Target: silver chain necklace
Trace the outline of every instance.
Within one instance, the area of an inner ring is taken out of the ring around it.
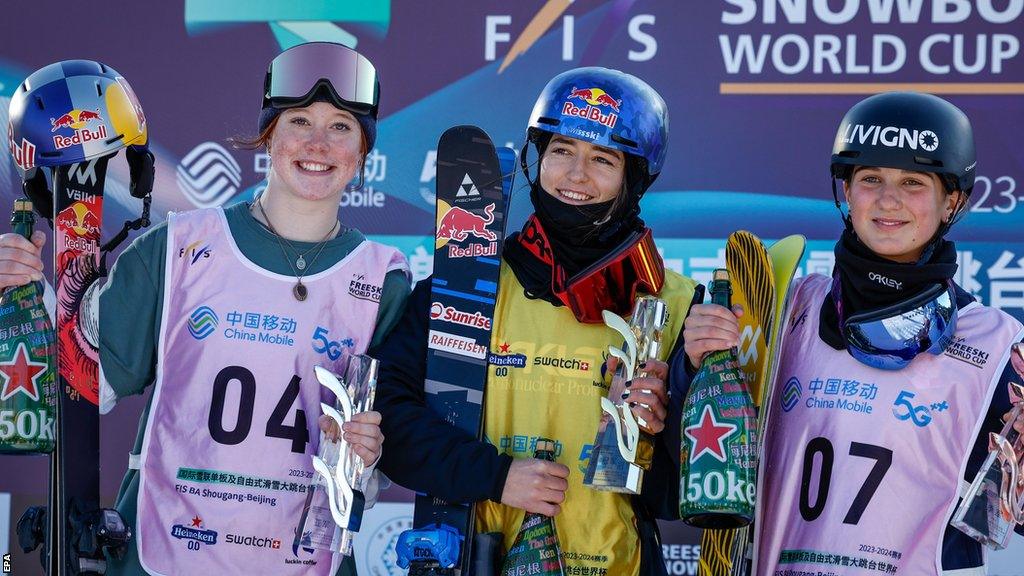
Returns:
[[[327,243],[339,226],[340,222],[336,220],[332,227],[321,241],[308,250],[300,254],[290,241],[286,239],[278,233],[272,224],[264,209],[260,197],[255,203],[267,225],[281,249],[285,260],[293,272],[296,278],[296,283],[292,291],[295,298],[299,301],[304,301],[308,295],[308,289],[302,282],[303,271],[309,266],[313,265],[324,249]],[[293,266],[291,256],[285,246],[286,244],[294,253],[298,255]],[[307,264],[304,256],[314,251],[316,251]]]

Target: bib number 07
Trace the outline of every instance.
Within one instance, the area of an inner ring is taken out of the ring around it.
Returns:
[[[804,455],[799,506],[802,518],[808,522],[814,521],[822,514],[829,496],[835,453],[832,443],[824,437],[817,437],[808,442]],[[860,487],[843,520],[845,524],[857,524],[892,463],[893,451],[880,446],[855,442],[851,442],[849,456],[873,459],[875,463]],[[812,504],[810,494],[815,465],[814,463],[816,455],[820,455],[821,464],[818,472],[817,491]]]

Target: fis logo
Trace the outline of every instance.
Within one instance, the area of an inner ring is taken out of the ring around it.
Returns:
[[[194,311],[190,316],[188,320],[188,332],[197,340],[203,340],[215,331],[219,323],[219,319],[215,312],[210,308],[206,306],[201,306]]]
[[[849,124],[841,129],[839,136],[845,144],[859,144],[863,145],[868,143],[872,146],[882,145],[888,147],[915,150],[919,148],[927,152],[934,152],[939,147],[939,139],[935,132],[928,130],[913,130],[901,127],[872,125],[867,126],[860,124]]]
[[[179,258],[183,258],[188,257],[190,261],[189,266],[195,265],[200,259],[207,259],[211,257],[210,244],[204,244],[204,240],[200,240],[191,243],[186,247],[179,250]]]

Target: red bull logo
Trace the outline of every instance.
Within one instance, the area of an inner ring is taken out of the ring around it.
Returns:
[[[36,148],[33,144],[22,138],[21,143],[17,144],[14,139],[13,128],[9,123],[8,128],[8,144],[15,164],[22,170],[30,170],[35,167],[35,156]]]
[[[616,99],[600,88],[590,88],[578,89],[574,87],[569,94],[568,99],[578,99],[583,101],[592,106],[598,106],[607,107],[617,113],[620,112],[620,105],[621,101]]]
[[[98,111],[80,110],[75,109],[56,118],[51,118],[51,132],[55,132],[60,129],[67,128],[78,130],[85,128],[88,122],[93,121],[98,121],[102,122],[102,118]]]
[[[53,136],[53,144],[56,149],[62,149],[92,141],[107,139],[107,128],[99,111],[81,110],[74,109],[56,118],[51,118],[52,133],[65,128],[74,130],[74,136],[66,136],[58,134]],[[99,127],[91,130],[86,127],[93,122],[100,122]]]
[[[563,106],[562,115],[578,117],[593,121],[610,128],[614,127],[617,122],[621,104],[621,100],[616,99],[600,88],[574,88],[570,92]],[[572,100],[577,100],[587,104],[584,106],[576,106]],[[607,113],[602,109],[609,109]]]
[[[57,218],[58,224],[64,227],[69,228],[78,236],[83,237],[95,238],[99,236],[100,226],[99,220],[89,207],[84,202],[78,201],[71,206],[60,213]]]
[[[467,257],[490,256],[497,254],[497,235],[487,228],[494,220],[493,212],[496,204],[492,203],[484,208],[484,215],[479,215],[459,207],[450,207],[438,221],[436,237],[438,249],[448,243],[449,257]],[[471,236],[490,241],[487,245],[474,243],[463,248],[454,244],[461,243],[467,240]]]

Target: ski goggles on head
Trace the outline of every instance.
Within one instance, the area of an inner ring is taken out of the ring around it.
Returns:
[[[651,294],[659,293],[665,281],[664,263],[656,248],[651,230],[647,228],[633,234],[607,256],[598,261],[568,280],[564,280],[564,272],[556,276],[553,287],[555,295],[571,310],[580,323],[603,323],[602,310],[608,310],[622,316],[628,316],[639,291]]]
[[[882,309],[854,314],[844,319],[841,303],[837,305],[840,330],[845,340],[849,353],[859,362],[872,367],[885,370],[899,370],[908,365],[919,353],[926,352],[935,355],[941,354],[951,342],[956,329],[957,312],[955,292],[952,282],[947,280],[945,284],[939,284],[906,301]],[[841,290],[838,275],[833,279],[833,290],[836,302],[841,302]]]
[[[329,42],[310,42],[293,47],[278,55],[270,64],[265,81],[265,100],[270,100],[276,105],[299,106],[312,97],[320,86],[325,85],[337,105],[366,113],[375,111],[379,97],[379,80],[373,64],[359,53],[343,45]]]

